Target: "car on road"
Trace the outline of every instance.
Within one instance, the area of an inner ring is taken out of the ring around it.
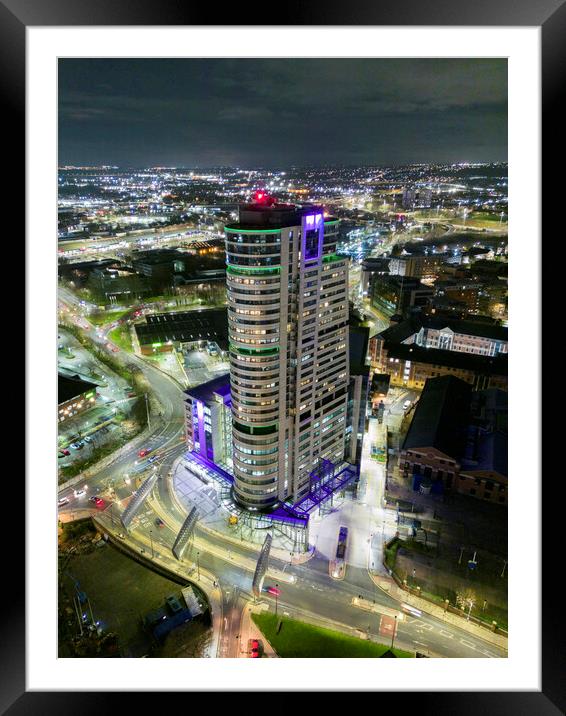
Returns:
[[[406,410],[412,405],[412,404],[411,400],[406,400],[403,404],[403,409]]]
[[[83,445],[81,442],[74,442],[76,443],[71,443],[70,446],[71,449],[76,450],[82,449]]]
[[[272,586],[269,586],[265,588],[266,592],[274,596],[280,596],[281,592],[281,590],[276,587]]]
[[[86,494],[86,490],[84,489],[75,489],[74,492],[75,499],[85,495]]]
[[[260,656],[259,651],[259,641],[256,639],[249,639],[248,644],[249,651],[251,659],[252,658],[257,658]]]
[[[100,497],[96,495],[94,495],[89,498],[89,501],[97,505],[95,506],[100,506],[104,504],[104,500]]]
[[[126,535],[124,533],[121,532],[117,535],[120,539],[124,540],[126,539]]]
[[[148,463],[152,463],[156,460],[158,459],[159,455],[156,454],[149,458]]]
[[[161,528],[165,527],[165,523],[160,518],[156,518],[155,521],[156,526],[160,528]]]
[[[69,499],[65,497],[58,499],[58,506],[62,507],[63,506],[69,504]]]
[[[422,616],[422,612],[418,609],[412,606],[402,602],[401,606],[401,610],[404,612],[416,617],[420,617]]]
[[[151,452],[151,448],[146,448],[139,450],[138,455],[141,458],[145,457],[147,455]]]

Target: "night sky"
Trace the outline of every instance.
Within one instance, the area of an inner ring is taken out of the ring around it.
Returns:
[[[507,62],[503,59],[276,59],[64,59],[59,61],[59,163],[80,165],[111,164],[127,167],[160,166],[194,167],[227,166],[278,168],[301,166],[507,161]]]

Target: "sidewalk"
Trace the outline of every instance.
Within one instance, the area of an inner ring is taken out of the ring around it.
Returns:
[[[379,576],[370,573],[370,577],[376,586],[396,600],[410,605],[446,623],[461,629],[498,647],[507,650],[508,646],[508,638],[500,634],[496,634],[488,629],[470,622],[464,618],[444,611],[443,607],[437,605],[422,598],[417,597],[399,588],[391,577]]]
[[[242,614],[240,632],[240,647],[239,658],[251,658],[248,652],[249,639],[257,639],[260,643],[260,650],[262,658],[278,658],[270,643],[265,638],[253,621],[251,617],[251,613],[260,613],[263,609],[263,605],[255,605],[248,603],[244,608]]]
[[[270,550],[270,556],[290,565],[298,565],[303,564],[308,561],[314,556],[315,548],[311,545],[306,552],[293,553],[292,559],[289,552],[272,546]],[[199,529],[212,535],[221,536],[223,540],[236,546],[241,547],[243,542],[241,538],[235,537],[230,531],[227,520],[229,515],[228,511],[219,506],[218,511],[225,511],[226,523],[221,530],[207,525],[203,520],[199,520]],[[184,459],[184,455],[181,455],[173,464],[167,477],[169,492],[172,500],[181,514],[188,515],[188,509],[178,496],[174,481],[175,475]],[[255,549],[258,555],[261,550],[262,544],[258,543],[252,543],[245,541],[246,547]],[[276,570],[269,570],[273,575],[276,573],[283,573]]]

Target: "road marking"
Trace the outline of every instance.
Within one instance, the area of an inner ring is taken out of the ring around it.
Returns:
[[[460,643],[469,648],[476,650],[476,646],[472,643],[464,639],[459,639]]]
[[[444,630],[440,630],[439,633],[446,638],[452,638],[455,636],[451,633],[447,632]]]

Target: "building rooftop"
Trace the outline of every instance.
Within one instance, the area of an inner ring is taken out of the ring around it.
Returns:
[[[230,377],[229,373],[225,373],[205,383],[186,389],[184,394],[203,402],[209,402],[213,400],[215,395],[219,395],[223,400],[223,402],[230,402],[226,400],[230,395]]]
[[[426,348],[411,344],[393,343],[386,342],[385,347],[389,357],[397,358],[434,365],[450,367],[472,371],[482,375],[495,375],[506,376],[508,372],[508,361],[506,353],[495,356],[486,356],[464,352],[443,350],[432,348]]]
[[[318,205],[298,205],[286,203],[280,203],[275,199],[262,192],[256,192],[254,203],[242,204],[239,208],[239,221],[225,226],[226,231],[258,231],[262,229],[271,230],[300,225],[303,215],[311,213],[323,214],[323,208]]]
[[[350,324],[349,327],[349,357],[350,375],[363,375],[369,373],[369,367],[365,363],[368,349],[369,337],[369,328]]]
[[[439,330],[448,328],[455,333],[484,337],[498,340],[507,341],[508,335],[507,327],[471,320],[462,320],[422,315],[413,317],[395,326],[390,327],[378,334],[385,340],[391,342],[402,342],[414,334],[418,333],[421,328],[427,328]]]
[[[156,342],[163,343],[170,341],[175,342],[191,342],[201,340],[215,341],[221,349],[226,350],[228,346],[228,333],[227,308],[220,308],[166,313],[147,316],[145,324],[136,324],[135,328],[137,337],[141,345],[148,345]]]
[[[96,390],[97,386],[96,384],[81,379],[78,375],[71,377],[58,373],[58,403],[60,404],[79,396],[90,390]]]
[[[414,416],[403,444],[403,449],[432,447],[459,461],[464,453],[470,415],[471,385],[453,376],[442,376],[436,378],[428,379],[416,407]]]

